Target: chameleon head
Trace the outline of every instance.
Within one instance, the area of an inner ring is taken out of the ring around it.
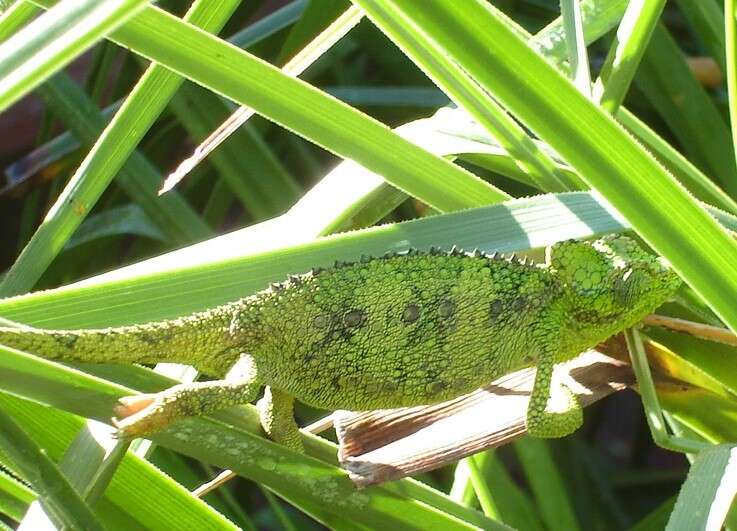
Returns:
[[[567,285],[568,304],[565,311],[576,321],[578,330],[597,330],[597,338],[587,338],[592,341],[602,340],[618,330],[634,324],[667,300],[681,286],[681,280],[668,266],[665,260],[646,252],[631,238],[615,235],[591,242],[567,241],[556,244],[549,249],[548,261]]]

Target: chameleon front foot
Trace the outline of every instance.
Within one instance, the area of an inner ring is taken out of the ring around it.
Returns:
[[[559,412],[554,412],[530,408],[527,414],[526,425],[528,433],[533,436],[539,438],[557,438],[566,436],[577,430],[583,424],[583,411],[577,396],[566,386],[560,386],[565,393],[567,402],[564,410]]]
[[[554,359],[551,351],[544,346],[539,357],[535,380],[528,407],[526,419],[527,430],[530,435],[540,438],[557,438],[567,436],[581,426],[583,422],[583,411],[577,396],[564,384],[553,385],[553,377]],[[553,394],[553,390],[562,391],[565,403],[558,407],[548,409]]]

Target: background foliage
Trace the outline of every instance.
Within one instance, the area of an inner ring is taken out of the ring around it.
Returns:
[[[110,326],[176,316],[247,295],[288,274],[366,254],[434,245],[525,252],[557,241],[631,229],[671,263],[690,285],[659,312],[719,326],[737,327],[737,247],[723,226],[735,230],[737,170],[730,114],[734,117],[734,10],[731,2],[605,0],[431,1],[418,11],[414,0],[307,1],[196,0],[191,4],[134,0],[0,2],[0,179],[1,318],[41,327],[72,328]],[[156,390],[194,375],[182,367],[68,367],[0,346],[0,526],[37,525],[44,519],[73,528],[420,529],[663,529],[691,529],[737,523],[728,510],[734,491],[730,441],[737,440],[737,366],[734,348],[658,329],[645,329],[654,363],[684,385],[658,388],[672,431],[716,445],[694,459],[654,447],[635,392],[621,393],[587,409],[584,429],[560,441],[523,440],[420,477],[356,491],[335,462],[335,444],[307,435],[308,456],[296,455],[260,437],[252,405],[183,424],[181,431],[130,446],[114,441],[106,425],[113,400],[134,390]],[[169,193],[157,195],[165,177],[239,105],[247,105],[257,113]],[[219,467],[232,468],[240,477],[201,499],[188,491],[211,478]],[[301,407],[298,420],[303,426],[324,413]]]

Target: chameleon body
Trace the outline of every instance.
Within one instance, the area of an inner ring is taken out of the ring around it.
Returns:
[[[345,264],[296,276],[252,296],[201,313],[162,322],[100,330],[55,331],[26,328],[0,328],[0,343],[53,359],[92,362],[153,363],[165,361],[189,364],[222,379],[179,385],[157,394],[124,398],[116,411],[121,436],[146,435],[184,416],[201,414],[255,399],[263,386],[268,386],[259,406],[263,427],[272,438],[299,451],[301,443],[292,412],[294,398],[319,408],[363,410],[428,404],[460,396],[520,367],[537,366],[537,375],[528,409],[527,424],[530,434],[545,437],[564,436],[582,424],[582,409],[572,393],[564,388],[569,402],[562,412],[547,411],[553,367],[640,320],[672,295],[682,282],[661,260],[645,252],[631,239],[617,235],[592,242],[565,241],[548,248],[545,266],[496,255],[450,251],[411,252]]]

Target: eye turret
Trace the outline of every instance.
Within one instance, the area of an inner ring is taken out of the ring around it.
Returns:
[[[628,307],[636,303],[642,293],[647,292],[652,282],[650,275],[639,269],[627,269],[614,281],[613,288],[613,294],[616,302],[624,307]]]

